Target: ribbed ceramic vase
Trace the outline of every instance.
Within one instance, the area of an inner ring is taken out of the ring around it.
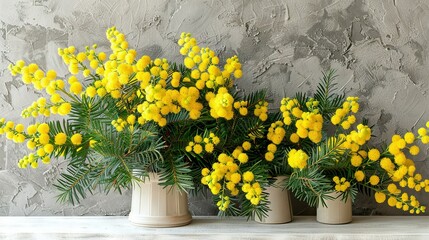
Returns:
[[[291,222],[293,218],[291,201],[290,194],[289,190],[285,189],[281,187],[283,182],[287,179],[287,176],[280,176],[275,178],[277,179],[274,184],[266,189],[266,191],[268,194],[268,199],[270,203],[269,206],[270,210],[268,212],[268,216],[261,219],[260,220],[257,216],[254,220],[260,223],[273,224],[279,224],[284,223]]]
[[[188,209],[188,197],[187,193],[179,191],[176,187],[164,187],[159,185],[159,176],[153,173],[143,181],[134,181],[133,184],[131,210],[129,217],[129,221],[137,225],[147,227],[174,227],[186,225],[192,221],[192,217]]]
[[[326,206],[322,206],[322,203],[319,202],[319,206],[317,208],[317,221],[321,223],[330,224],[344,224],[352,222],[352,204],[351,197],[348,197],[346,202],[342,201],[341,193],[337,192],[334,192],[330,194],[327,194],[335,199],[325,200]]]

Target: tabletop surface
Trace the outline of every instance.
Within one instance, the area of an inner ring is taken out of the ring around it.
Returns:
[[[292,222],[284,224],[262,224],[240,218],[197,217],[193,217],[193,221],[187,226],[168,228],[148,228],[132,225],[125,216],[72,216],[60,217],[56,216],[42,217],[0,217],[0,239],[214,239],[218,240],[223,239],[425,239],[429,239],[429,217],[425,216],[354,216],[352,223],[341,225],[330,225],[318,223],[314,216],[297,216]]]

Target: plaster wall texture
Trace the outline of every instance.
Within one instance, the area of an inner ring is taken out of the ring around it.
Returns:
[[[390,0],[377,1],[363,0],[268,0],[232,1],[220,0],[204,1],[192,0],[160,1],[116,0],[83,0],[79,1],[51,0],[0,0],[0,115],[14,121],[22,121],[19,117],[21,111],[40,95],[9,74],[6,66],[19,59],[35,62],[45,69],[56,69],[61,77],[67,76],[67,69],[57,54],[57,48],[73,45],[81,49],[96,42],[101,50],[108,50],[109,46],[104,30],[113,25],[126,34],[131,46],[153,57],[165,57],[177,61],[181,60],[176,42],[181,32],[191,32],[201,43],[217,51],[223,59],[237,53],[243,63],[244,75],[236,87],[246,92],[266,88],[277,104],[283,95],[293,96],[296,91],[314,92],[322,71],[333,68],[337,70],[339,88],[348,94],[360,96],[362,111],[359,117],[366,117],[374,126],[373,130],[378,142],[386,141],[395,132],[403,133],[408,130],[415,130],[429,118],[429,80],[428,40],[429,36],[429,2],[421,0],[398,1]],[[60,160],[36,170],[18,170],[16,163],[26,150],[1,138],[0,143],[0,215],[127,215],[130,205],[130,191],[121,195],[112,192],[108,197],[98,193],[75,206],[56,203],[55,197],[58,193],[52,185],[64,165]],[[395,215],[404,213],[397,210],[375,204],[371,199],[360,199],[355,208],[356,214],[372,214]],[[191,198],[191,206],[194,214],[212,214],[215,208],[202,198]],[[423,162],[429,149],[422,149],[423,155],[418,161],[425,177],[429,177],[429,161]],[[297,203],[295,210],[296,214],[312,212],[304,205]],[[420,200],[424,204],[429,204],[429,196]]]

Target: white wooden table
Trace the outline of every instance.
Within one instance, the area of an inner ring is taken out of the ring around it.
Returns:
[[[214,239],[218,240],[231,239],[334,239],[429,239],[429,217],[421,216],[408,216],[404,217],[394,216],[355,216],[352,223],[343,225],[329,225],[317,223],[314,216],[301,216],[295,217],[293,222],[285,224],[262,224],[238,218],[220,219],[216,217],[195,217],[190,225],[173,228],[145,228],[132,225],[126,217],[116,217],[98,216],[88,217],[0,217],[0,239],[131,239]]]

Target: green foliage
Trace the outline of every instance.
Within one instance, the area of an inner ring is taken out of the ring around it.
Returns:
[[[239,202],[242,204],[241,209],[242,209],[241,216],[247,216],[248,219],[253,219],[257,218],[260,219],[267,216],[269,208],[269,202],[267,199],[267,194],[263,191],[261,200],[258,205],[254,205],[242,198]],[[268,186],[269,172],[265,160],[261,160],[246,168],[244,168],[243,171],[249,171],[253,172],[255,176],[255,180],[262,186]],[[243,198],[245,196],[239,196]]]
[[[97,175],[96,170],[95,172],[96,167],[86,164],[88,165],[69,165],[66,172],[61,174],[57,184],[53,185],[61,192],[58,196],[58,201],[63,202],[69,202],[75,204],[79,202],[82,198],[86,198],[87,192],[90,192],[92,195],[93,184],[93,180]]]
[[[73,110],[68,121],[63,121],[62,125],[57,122],[50,123],[51,132],[55,134],[63,132],[70,136],[74,132],[79,132],[85,135],[84,139],[90,139],[95,143],[90,149],[90,142],[84,142],[80,148],[76,149],[71,142],[68,142],[57,149],[56,155],[63,154],[70,161],[65,172],[61,174],[57,184],[55,186],[60,190],[59,201],[68,201],[74,204],[86,197],[86,191],[92,194],[97,185],[101,190],[107,193],[112,189],[120,192],[124,189],[129,187],[131,182],[135,177],[134,171],[159,171],[164,166],[159,163],[163,160],[161,151],[164,147],[164,143],[158,135],[158,127],[154,124],[146,124],[134,131],[127,130],[119,132],[115,130],[111,123],[112,116],[117,115],[107,106],[101,107],[105,104],[110,105],[109,101],[99,101],[83,97],[81,102],[74,103]]]
[[[323,142],[317,147],[313,148],[311,153],[309,155],[308,166],[302,170],[294,171],[290,176],[286,187],[293,192],[298,199],[305,201],[311,206],[317,206],[318,202],[320,201],[324,202],[327,198],[326,194],[333,191],[332,179],[329,179],[329,176],[325,166],[330,166],[336,163],[336,161],[342,157],[342,153],[339,148],[342,142],[335,139],[330,139],[324,142]]]
[[[183,156],[171,156],[165,157],[163,162],[161,163],[162,165],[160,173],[160,178],[163,186],[175,186],[182,191],[187,191],[193,188],[193,184],[192,179],[191,170],[188,163],[183,160]]]
[[[264,218],[268,216],[269,206],[270,202],[265,198],[267,197],[263,197],[258,205],[252,205],[249,201],[245,201],[244,199],[238,201],[243,203],[241,207],[242,211],[240,215],[248,217],[247,218],[247,220],[252,219],[260,219]]]
[[[335,93],[337,84],[338,83],[334,82],[337,75],[335,75],[335,70],[332,69],[325,73],[323,73],[323,77],[319,83],[317,87],[316,93],[314,95],[315,100],[319,101],[319,106],[320,112],[325,119],[325,120],[329,121],[331,117],[335,110],[341,106],[344,101],[345,97],[344,93],[340,94]]]
[[[354,114],[358,111],[359,106],[355,97],[345,97],[344,93],[338,93],[335,71],[331,70],[325,72],[317,87],[317,89],[312,99],[304,93],[297,93],[295,98],[299,104],[300,110],[314,114],[320,114],[323,118],[323,124],[321,129],[322,137],[320,142],[311,142],[309,138],[301,139],[296,143],[283,142],[281,146],[284,151],[284,157],[287,158],[289,149],[301,149],[308,155],[307,165],[301,169],[293,169],[286,187],[293,191],[297,198],[305,201],[312,206],[316,206],[320,203],[325,206],[325,200],[333,198],[328,194],[334,192],[340,192],[342,201],[349,198],[355,199],[358,191],[369,194],[375,189],[365,178],[358,180],[355,174],[359,169],[359,177],[375,175],[380,178],[380,182],[385,183],[390,181],[388,175],[377,162],[370,160],[367,156],[365,145],[370,132],[367,119],[363,119],[360,124],[356,123],[356,118]],[[297,120],[286,127],[287,134],[298,133],[298,121],[304,124],[300,117],[295,116]],[[311,125],[310,121],[305,124]]]

